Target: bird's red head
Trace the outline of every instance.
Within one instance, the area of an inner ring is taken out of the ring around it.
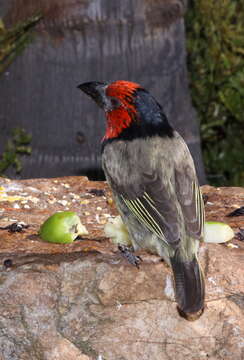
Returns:
[[[121,80],[119,80],[107,85],[106,91],[106,95],[112,97],[119,99],[123,102],[127,100],[125,99],[128,97],[132,97],[135,91],[141,87],[140,85],[134,82],[127,81]]]
[[[125,138],[140,137],[151,136],[159,132],[166,132],[171,129],[163,113],[161,107],[151,95],[137,83],[121,80],[119,80],[111,83],[90,82],[79,85],[78,88],[94,99],[97,104],[104,110],[107,120],[107,126],[104,140],[114,139],[122,136]]]
[[[107,128],[105,136],[105,139],[113,138],[118,136],[125,129],[129,127],[132,122],[137,120],[137,110],[134,103],[134,99],[137,89],[142,88],[139,84],[132,82],[120,80],[112,83],[107,87],[105,91],[106,95],[110,98],[113,106],[106,112],[107,124]]]
[[[137,89],[142,88],[139,84],[132,82],[120,80],[108,84],[96,82],[91,82],[82,84],[78,87],[94,99],[100,107],[102,107],[105,112],[107,120],[107,127],[104,139],[109,139],[118,137],[123,130],[129,127],[132,121],[136,119],[136,109],[134,105],[134,99],[135,93]]]

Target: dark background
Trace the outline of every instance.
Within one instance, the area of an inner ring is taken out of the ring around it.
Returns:
[[[205,178],[201,156],[198,124],[189,94],[186,64],[184,19],[185,1],[133,0],[38,0],[2,0],[0,6],[0,16],[9,28],[18,21],[22,21],[40,10],[44,18],[35,27],[36,36],[32,42],[1,76],[0,81],[0,154],[13,127],[22,127],[32,134],[32,155],[23,159],[24,165],[21,178],[47,177],[85,174],[93,177],[101,177],[100,168],[100,144],[105,125],[103,113],[75,87],[84,81],[109,81],[121,79],[139,82],[153,94],[162,105],[169,120],[185,139],[192,153],[201,183],[205,183]],[[16,176],[11,169],[6,175]]]

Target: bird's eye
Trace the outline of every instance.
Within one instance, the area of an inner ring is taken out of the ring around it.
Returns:
[[[121,105],[120,101],[116,98],[112,97],[114,98],[111,98],[111,104],[113,108],[114,109],[115,109],[121,106]]]

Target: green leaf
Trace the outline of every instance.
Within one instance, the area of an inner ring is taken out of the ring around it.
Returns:
[[[3,153],[0,157],[0,175],[1,177],[9,167],[13,167],[15,169],[16,173],[20,173],[22,169],[22,165],[20,157],[24,155],[31,155],[31,147],[27,145],[31,142],[31,135],[27,133],[24,129],[16,128],[12,132],[12,138],[7,141],[6,147]]]

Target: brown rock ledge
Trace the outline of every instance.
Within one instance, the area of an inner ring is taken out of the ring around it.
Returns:
[[[118,214],[110,200],[111,194],[106,184],[101,182],[91,182],[85,177],[66,177],[54,179],[39,179],[15,181],[0,178],[0,226],[3,227],[17,220],[26,222],[30,227],[21,233],[11,233],[6,230],[0,230],[0,360],[139,360],[183,360],[187,359],[194,360],[209,359],[240,360],[244,358],[244,265],[244,242],[237,239],[231,241],[237,247],[231,248],[225,245],[203,244],[200,251],[200,257],[206,276],[206,309],[201,318],[194,322],[188,322],[178,316],[173,295],[172,279],[170,270],[158,257],[144,253],[140,254],[144,260],[139,270],[125,262],[118,253],[116,247],[103,235],[103,227],[109,216]],[[50,244],[41,241],[37,234],[40,224],[51,214],[57,211],[67,209],[76,211],[89,232],[88,237],[70,244]],[[244,204],[244,188],[214,188],[206,185],[202,191],[209,196],[206,206],[207,219],[222,221],[230,224],[235,232],[244,227],[244,216],[232,218],[226,217],[228,213]],[[7,259],[9,267],[5,266]]]

